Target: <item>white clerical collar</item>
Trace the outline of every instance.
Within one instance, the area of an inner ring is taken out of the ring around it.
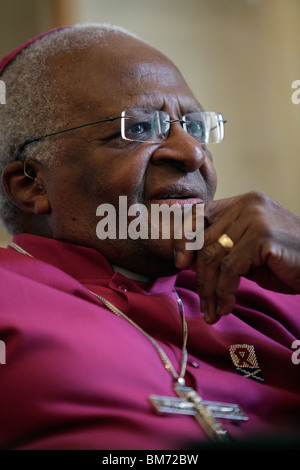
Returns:
[[[128,278],[133,280],[147,283],[152,282],[152,281],[151,277],[142,275],[137,273],[132,272],[124,268],[120,267],[116,265],[112,265],[114,272],[118,272]]]

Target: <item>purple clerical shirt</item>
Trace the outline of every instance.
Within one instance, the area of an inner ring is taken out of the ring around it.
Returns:
[[[300,339],[300,296],[280,294],[265,290],[245,279],[241,280],[234,311],[214,325],[207,325],[203,320],[195,287],[195,275],[188,270],[176,276],[160,278],[146,286],[113,270],[110,264],[101,254],[90,248],[27,234],[19,234],[13,240],[33,257],[18,253],[11,248],[0,249],[0,339],[5,345],[5,363],[0,364],[0,448],[5,449],[137,449],[187,449],[207,441],[206,435],[193,417],[177,414],[157,415],[149,400],[149,395],[174,396],[171,377],[164,367],[154,347],[144,335],[125,320],[112,313],[90,291],[105,297],[154,337],[178,371],[182,344],[182,325],[174,289],[182,299],[189,330],[186,384],[195,388],[204,400],[238,403],[250,419],[245,422],[222,421],[232,437],[240,441],[254,438],[296,435],[300,430],[300,364],[291,344]]]

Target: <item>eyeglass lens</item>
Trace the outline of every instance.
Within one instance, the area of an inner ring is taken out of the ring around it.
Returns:
[[[170,121],[170,117],[168,113],[151,109],[135,108],[122,111],[121,128],[122,138],[129,141],[159,143],[166,139],[168,136],[171,123],[176,122],[180,123],[185,131],[202,144],[213,143],[217,143],[224,139],[224,121],[221,113],[213,112],[197,112],[186,114],[179,120]]]

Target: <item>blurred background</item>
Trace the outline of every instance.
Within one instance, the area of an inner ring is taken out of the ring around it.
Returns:
[[[53,27],[67,24],[93,22],[107,22],[120,25],[133,31],[170,57],[181,70],[190,86],[205,109],[222,112],[227,121],[225,141],[217,146],[210,145],[219,177],[217,198],[227,197],[255,189],[263,191],[280,202],[292,211],[300,215],[300,104],[292,104],[292,82],[300,79],[300,0],[93,0],[0,0],[0,53],[1,57],[30,38]],[[0,227],[0,245],[4,246],[10,238],[4,229]]]

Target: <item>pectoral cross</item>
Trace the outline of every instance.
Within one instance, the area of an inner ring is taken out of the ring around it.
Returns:
[[[238,405],[234,404],[206,401],[204,401],[194,389],[176,383],[173,388],[180,398],[151,395],[149,398],[158,413],[171,413],[189,415],[193,415],[210,438],[215,441],[228,441],[230,437],[227,431],[218,420],[218,418],[245,421],[249,420]]]

